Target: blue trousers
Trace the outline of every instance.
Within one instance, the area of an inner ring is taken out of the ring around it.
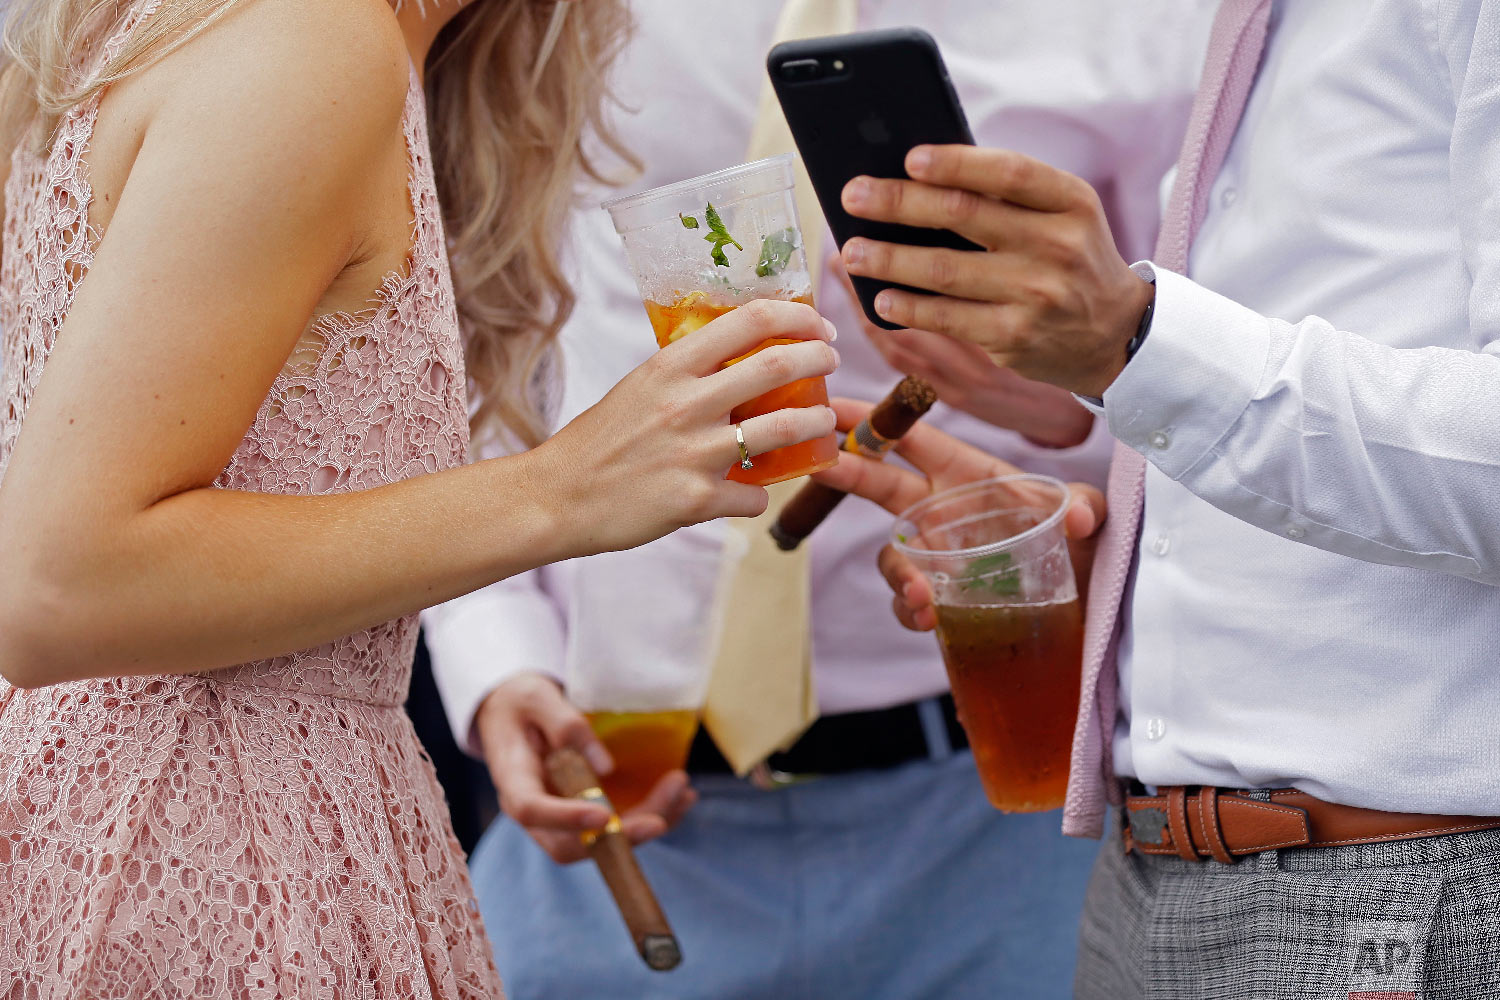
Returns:
[[[728,778],[699,778],[700,802],[674,832],[637,852],[681,943],[685,961],[671,973],[651,973],[636,954],[597,870],[591,863],[559,867],[515,824],[503,816],[490,827],[471,859],[472,881],[510,1000],[760,1000],[960,1000],[1016,997],[1037,1000],[1070,997],[1081,905],[1097,843],[1063,838],[1058,814],[1004,815],[985,801],[970,755],[966,752],[893,770],[829,778],[768,792]]]

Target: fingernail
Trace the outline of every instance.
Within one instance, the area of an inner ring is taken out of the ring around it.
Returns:
[[[841,362],[841,357],[838,350],[830,345],[829,350],[833,353],[835,369]]]
[[[893,297],[889,291],[883,291],[876,296],[874,304],[876,311],[885,318],[891,309]]]
[[[927,147],[923,146],[915,148],[909,153],[907,163],[908,171],[914,173],[925,172],[931,163],[931,150]]]
[[[862,262],[865,257],[865,249],[862,242],[855,240],[851,240],[844,246],[844,257],[848,265],[856,265]]]
[[[832,343],[837,340],[838,334],[836,326],[829,320],[825,318],[823,321],[828,332],[828,342]]]
[[[847,203],[854,206],[862,205],[870,195],[870,184],[865,178],[855,178],[846,185],[844,193],[844,198]]]
[[[613,769],[613,760],[605,748],[597,744],[591,744],[585,748],[584,754],[590,765],[596,773],[602,776],[610,773]]]
[[[904,601],[911,605],[912,602],[912,592],[913,584],[909,582],[902,586],[901,594]]]

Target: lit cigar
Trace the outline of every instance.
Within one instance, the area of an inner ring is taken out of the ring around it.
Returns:
[[[612,816],[603,831],[583,835],[591,856],[597,864],[614,898],[639,953],[650,969],[666,972],[681,963],[680,947],[663,911],[635,857],[629,840],[621,830],[620,821],[600,786],[599,780],[583,756],[571,748],[561,748],[550,754],[546,762],[549,779],[559,794],[601,805],[610,810]]]
[[[904,436],[931,407],[937,398],[932,386],[920,378],[909,376],[901,381],[889,395],[876,406],[865,420],[849,432],[841,446],[843,450],[878,461]],[[793,550],[817,528],[847,494],[818,482],[809,481],[788,502],[769,532],[779,548],[785,551]]]

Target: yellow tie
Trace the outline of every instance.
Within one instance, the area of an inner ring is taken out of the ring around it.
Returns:
[[[744,535],[748,544],[747,554],[728,583],[726,619],[703,714],[703,723],[737,774],[743,776],[772,753],[791,745],[818,716],[811,674],[809,544],[782,553],[767,534],[782,505],[801,487],[801,479],[769,486],[770,506],[761,517],[730,522],[730,530]],[[774,41],[847,33],[855,28],[857,0],[787,0],[777,25]],[[755,160],[796,149],[769,81],[764,81],[746,160]],[[815,287],[823,267],[822,251],[824,220],[801,160],[797,160],[795,194],[807,262]]]

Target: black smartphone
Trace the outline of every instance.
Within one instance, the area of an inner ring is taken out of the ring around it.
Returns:
[[[982,248],[953,232],[869,221],[848,215],[841,206],[841,189],[856,175],[905,179],[904,159],[911,148],[923,144],[974,144],[971,132],[934,39],[919,28],[899,28],[793,41],[776,45],[767,56],[767,67],[774,89],[825,216],[839,247],[853,236],[909,245],[974,250]],[[876,315],[872,304],[878,291],[889,286],[926,294],[923,290],[855,276],[851,278],[866,316],[883,329],[900,329]]]

